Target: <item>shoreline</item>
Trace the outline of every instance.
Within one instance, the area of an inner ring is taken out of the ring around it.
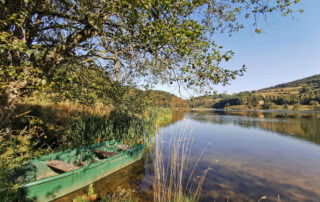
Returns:
[[[247,112],[245,111],[254,112],[272,113],[320,113],[320,110],[289,110],[279,109],[281,110],[273,109],[275,110],[269,109],[234,109],[224,109],[206,108],[192,108],[189,110],[194,111],[210,111],[225,112],[229,112],[227,111],[234,112]]]

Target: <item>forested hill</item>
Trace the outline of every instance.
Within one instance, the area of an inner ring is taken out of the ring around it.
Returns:
[[[146,99],[151,101],[150,106],[161,107],[180,108],[188,108],[189,106],[189,105],[185,100],[174,95],[170,93],[164,91],[156,90],[148,90],[144,93],[146,93],[147,97]]]
[[[318,109],[320,108],[320,74],[313,76],[274,86],[255,91],[248,91],[230,95],[226,94],[220,94],[213,96],[203,96],[194,98],[190,101],[191,107],[210,107],[214,108],[237,109],[297,109],[301,110]]]
[[[320,88],[320,74],[316,74],[318,75],[315,75],[301,79],[285,83],[276,85],[277,86],[271,86],[273,87],[265,88],[258,91],[260,91],[272,89],[282,88],[293,87],[301,87],[305,85],[307,85],[311,87]]]

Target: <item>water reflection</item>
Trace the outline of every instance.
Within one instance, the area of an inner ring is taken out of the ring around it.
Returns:
[[[150,193],[144,193],[147,189],[143,186],[149,187],[148,183],[145,183],[146,179],[145,160],[141,160],[99,181],[95,182],[93,187],[95,192],[101,196],[111,194],[115,191],[121,189],[125,190],[132,189],[136,191],[135,196],[141,199],[146,201],[150,200]],[[55,202],[59,202],[72,201],[78,196],[86,195],[88,192],[88,187],[79,190],[59,199],[55,200]]]
[[[294,136],[315,143],[320,144],[320,113],[308,113],[286,112],[280,112],[276,113],[259,111],[208,111],[206,112],[189,113],[187,117],[205,122],[211,122],[217,124],[232,124],[237,125],[243,127],[250,127],[264,129],[286,135]]]
[[[224,201],[229,199],[232,201],[257,201],[262,196],[267,196],[270,201],[277,201],[278,197],[283,201],[320,201],[320,146],[308,143],[309,142],[320,144],[320,119],[319,114],[313,114],[246,112],[203,112],[199,113],[187,113],[185,121],[189,121],[188,125],[196,125],[193,133],[196,140],[193,150],[194,154],[200,152],[206,142],[212,142],[212,146],[206,153],[205,157],[201,161],[200,166],[204,169],[209,165],[213,165],[214,171],[209,173],[207,177],[202,197],[202,201]],[[216,158],[219,162],[215,163]],[[309,141],[301,141],[301,139]]]

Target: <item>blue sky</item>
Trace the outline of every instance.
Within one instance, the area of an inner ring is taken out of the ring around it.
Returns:
[[[314,75],[315,74],[320,74],[320,0],[302,0],[298,7],[304,10],[304,14],[294,14],[294,20],[291,16],[283,17],[277,14],[268,17],[268,24],[265,23],[263,19],[260,19],[260,25],[263,31],[261,34],[255,34],[253,27],[248,27],[230,37],[222,34],[218,34],[213,37],[215,41],[224,46],[225,50],[231,50],[235,51],[235,57],[227,63],[223,64],[223,68],[234,69],[238,69],[245,63],[247,70],[244,76],[238,78],[225,87],[219,85],[215,88],[219,92],[227,91],[229,93],[235,93],[250,90],[255,90],[298,79]],[[155,89],[167,91],[179,95],[177,87],[164,85],[157,85]],[[187,93],[182,90],[182,97],[189,97],[191,92]]]

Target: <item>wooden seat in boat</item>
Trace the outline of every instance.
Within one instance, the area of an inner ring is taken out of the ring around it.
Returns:
[[[67,163],[62,161],[56,160],[51,160],[53,161],[46,162],[46,165],[50,167],[58,170],[63,172],[67,172],[78,169],[79,167],[72,164]]]
[[[100,150],[96,150],[93,152],[99,156],[97,157],[100,157],[105,158],[114,156],[118,154],[119,153],[113,153]]]
[[[130,149],[134,148],[128,145],[119,145],[117,146],[119,150],[127,151],[128,150],[132,150]]]

